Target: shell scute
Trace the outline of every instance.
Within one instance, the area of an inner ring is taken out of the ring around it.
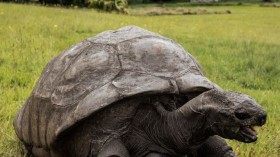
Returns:
[[[117,78],[113,80],[112,84],[115,86],[119,93],[125,97],[127,97],[142,93],[151,94],[155,93],[166,92],[171,90],[170,88],[169,81],[152,75],[148,75],[144,73],[140,73],[131,71],[123,71]]]
[[[120,63],[116,55],[114,46],[108,45],[100,45],[102,44],[94,45],[89,46],[85,51],[84,49],[83,55],[80,55],[75,61],[75,62],[68,67],[61,76],[59,82],[61,83],[57,85],[54,90],[51,97],[53,104],[62,106],[71,105],[79,102],[86,95],[93,90],[98,88],[111,81],[118,74],[121,69]]]
[[[194,62],[190,58],[187,53],[185,53],[184,49],[178,45],[174,44],[168,40],[162,38],[156,37],[158,38],[147,38],[135,39],[131,41],[124,42],[118,45],[119,49],[122,48],[122,51],[119,52],[120,58],[122,65],[122,70],[133,71],[143,73],[147,73],[155,76],[171,78],[175,78],[182,75],[186,72],[191,68],[196,66]]]
[[[83,51],[85,49],[89,46],[90,46],[90,42],[84,41],[81,42],[71,47],[70,47],[58,56],[51,60],[47,65],[43,71],[41,76],[33,92],[35,96],[37,96],[41,98],[46,98],[48,99],[51,95],[54,89],[59,82],[57,81],[56,81],[61,75],[74,61]]]

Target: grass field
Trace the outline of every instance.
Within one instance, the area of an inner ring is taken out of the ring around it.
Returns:
[[[259,141],[252,144],[243,144],[233,141],[229,141],[236,153],[241,157],[280,157],[280,108],[279,104],[280,98],[280,8],[260,7],[256,5],[212,7],[208,9],[231,10],[232,14],[213,15],[159,16],[130,16],[114,14],[100,13],[92,10],[80,9],[72,9],[50,8],[35,6],[7,4],[0,3],[0,157],[7,157],[20,156],[17,139],[13,130],[12,122],[16,112],[29,95],[37,80],[43,68],[49,60],[71,45],[105,30],[118,28],[127,25],[136,25],[158,33],[175,40],[196,57],[202,65],[207,77],[225,89],[237,90],[253,96],[268,112],[268,120],[266,125],[260,129]]]

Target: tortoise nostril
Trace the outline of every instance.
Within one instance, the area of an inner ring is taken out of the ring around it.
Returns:
[[[235,115],[238,119],[243,120],[251,118],[251,116],[247,113],[240,113],[236,112]]]
[[[266,120],[267,116],[267,114],[264,114],[260,117],[265,120]]]
[[[260,125],[264,125],[266,121],[267,115],[265,112],[263,115],[261,115],[259,119]]]

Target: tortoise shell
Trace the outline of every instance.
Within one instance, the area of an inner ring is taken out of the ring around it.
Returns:
[[[14,123],[16,133],[24,144],[38,147],[49,148],[56,141],[58,136],[65,131],[82,120],[115,102],[132,96],[141,94],[182,93],[194,92],[198,90],[216,88],[217,86],[205,77],[198,62],[178,44],[169,39],[141,28],[133,26],[127,26],[114,31],[108,31],[101,33],[95,37],[89,38],[71,47],[50,61],[45,68],[33,91],[16,116]]]

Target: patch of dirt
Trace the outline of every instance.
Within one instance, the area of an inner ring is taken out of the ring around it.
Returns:
[[[280,3],[263,3],[259,5],[262,7],[275,7],[280,8]]]
[[[148,16],[152,16],[169,15],[193,15],[210,14],[230,14],[233,13],[229,10],[220,10],[218,11],[208,10],[201,8],[191,8],[193,9],[188,8],[178,7],[174,8],[160,7],[152,7],[150,8],[134,9],[129,11],[129,14],[132,15]]]

